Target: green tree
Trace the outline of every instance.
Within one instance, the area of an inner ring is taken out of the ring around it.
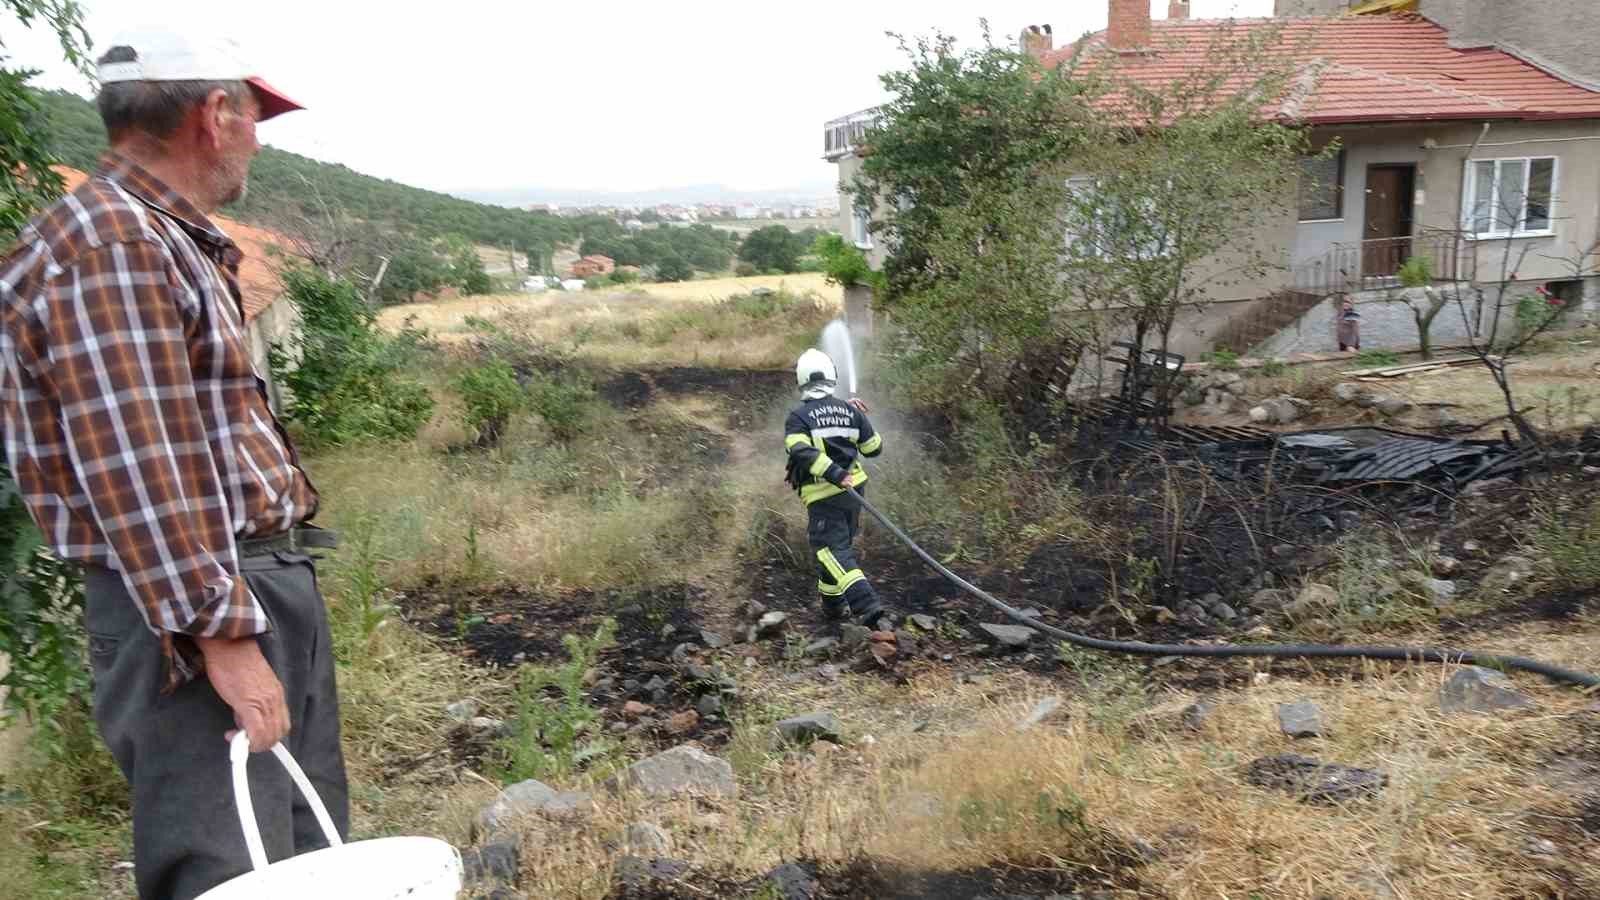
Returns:
[[[676,282],[689,280],[693,278],[694,268],[682,257],[673,252],[657,263],[656,274],[657,279],[664,282]]]
[[[856,284],[881,289],[883,280],[881,273],[872,270],[864,253],[835,233],[821,233],[814,239],[811,252],[822,262],[822,270],[828,283],[846,287]]]
[[[803,238],[781,225],[772,225],[755,230],[746,237],[739,249],[739,258],[754,265],[760,270],[792,273],[798,269],[799,260],[808,247]]]
[[[492,359],[485,364],[467,369],[454,379],[452,385],[462,399],[462,408],[459,415],[463,425],[475,434],[474,446],[484,450],[496,446],[513,416],[527,407],[530,400],[511,366],[501,359]]]
[[[62,752],[61,713],[71,706],[84,708],[90,684],[86,660],[86,638],[81,627],[82,589],[74,568],[63,564],[52,555],[26,509],[4,461],[0,459],[0,653],[10,657],[10,671],[0,682],[7,695],[4,719],[17,712],[28,714],[42,728],[52,752]],[[60,194],[62,183],[51,167],[57,160],[50,147],[42,106],[27,84],[34,72],[10,69],[4,46],[0,43],[0,247],[7,245],[34,214]],[[11,12],[25,27],[41,21],[58,35],[64,57],[81,68],[90,43],[82,23],[81,8],[69,0],[0,0],[0,13]]]

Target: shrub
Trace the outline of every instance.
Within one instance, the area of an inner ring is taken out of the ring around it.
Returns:
[[[1355,356],[1354,362],[1357,367],[1364,368],[1377,368],[1398,365],[1401,361],[1401,356],[1396,352],[1385,350],[1365,350]]]
[[[531,405],[556,439],[563,442],[570,442],[581,434],[589,417],[589,405],[596,395],[592,386],[572,375],[554,375],[535,383],[530,390]]]
[[[590,761],[607,757],[616,747],[598,727],[601,713],[589,703],[585,678],[601,651],[612,643],[616,630],[615,620],[604,619],[589,639],[567,633],[562,639],[569,661],[555,667],[523,667],[516,692],[518,711],[512,734],[500,745],[505,757],[504,780],[508,783],[529,779],[562,780]]]
[[[674,254],[665,256],[656,267],[656,278],[663,282],[678,282],[693,279],[694,269],[692,265],[682,257]]]
[[[811,251],[817,258],[828,282],[842,286],[865,285],[877,289],[882,287],[883,273],[873,271],[862,251],[847,242],[839,234],[824,234],[817,238]]]
[[[1214,368],[1221,371],[1233,371],[1239,368],[1239,355],[1234,351],[1224,348],[1218,348],[1202,355],[1202,359],[1207,362]]]
[[[284,273],[285,288],[303,318],[290,343],[293,353],[275,346],[271,355],[272,368],[293,395],[283,417],[300,431],[302,438],[311,445],[337,445],[368,440],[410,440],[429,419],[435,403],[425,387],[400,375],[401,368],[418,353],[425,336],[410,329],[398,336],[384,335],[377,327],[375,314],[363,301],[353,284],[308,268],[294,268]]]
[[[634,284],[641,280],[638,272],[630,269],[618,268],[607,275],[606,278],[611,284]]]
[[[1541,580],[1556,591],[1591,592],[1600,587],[1600,498],[1591,496],[1581,499],[1566,497],[1544,497],[1534,507],[1535,526],[1531,537],[1533,556],[1537,559]]]
[[[759,270],[754,264],[747,262],[739,262],[735,267],[735,274],[739,277],[751,277],[759,274]]]
[[[513,416],[528,405],[528,396],[518,381],[515,371],[504,360],[494,359],[486,363],[461,372],[453,381],[453,387],[461,397],[463,404],[460,416],[463,425],[475,434],[475,445],[481,448],[496,447],[505,428]]]

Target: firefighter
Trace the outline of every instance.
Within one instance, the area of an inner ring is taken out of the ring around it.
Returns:
[[[797,360],[796,377],[803,403],[788,414],[785,426],[785,445],[788,456],[788,482],[798,493],[808,512],[808,540],[816,567],[824,611],[835,620],[851,619],[874,628],[888,613],[858,564],[852,545],[860,525],[860,502],[845,489],[863,490],[867,477],[859,458],[879,455],[883,440],[867,419],[865,404],[854,398],[844,402],[835,397],[837,374],[833,360],[819,349],[809,349]]]

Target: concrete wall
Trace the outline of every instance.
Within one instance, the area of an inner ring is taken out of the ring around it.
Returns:
[[[852,154],[842,157],[837,163],[840,205],[839,231],[849,242],[853,235],[852,217],[854,200],[849,187],[855,176],[860,170],[862,163],[861,158]],[[887,257],[885,243],[881,235],[873,235],[873,247],[864,250],[870,264],[876,270],[880,271]]]
[[[1593,0],[1421,0],[1420,12],[1449,31],[1452,46],[1465,47],[1495,46],[1516,54],[1542,67],[1600,90],[1600,54],[1595,53],[1600,41],[1600,11]]]
[[[1329,16],[1343,14],[1352,4],[1352,0],[1276,0],[1274,16]]]

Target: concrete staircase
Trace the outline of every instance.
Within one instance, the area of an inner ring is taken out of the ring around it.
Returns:
[[[1227,321],[1212,341],[1215,348],[1228,350],[1239,355],[1245,355],[1254,347],[1295,322],[1327,298],[1326,294],[1292,290],[1285,290],[1271,296],[1255,301]]]

